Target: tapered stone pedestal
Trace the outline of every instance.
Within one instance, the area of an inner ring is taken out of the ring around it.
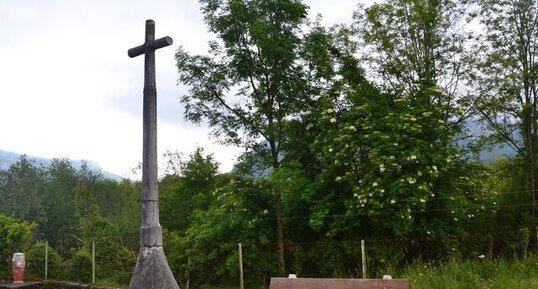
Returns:
[[[170,268],[168,264],[162,247],[153,247],[149,248],[141,248],[139,254],[137,262],[129,287],[129,289],[179,289],[179,287],[173,276]]]

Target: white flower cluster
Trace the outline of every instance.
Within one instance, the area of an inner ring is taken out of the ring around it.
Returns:
[[[406,161],[416,160],[417,158],[417,156],[416,155],[412,155],[406,158],[408,160]]]

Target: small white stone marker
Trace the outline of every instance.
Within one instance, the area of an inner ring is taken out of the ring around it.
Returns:
[[[297,278],[296,274],[289,274],[288,278],[295,278],[296,279]]]
[[[391,275],[383,275],[383,278],[381,279],[387,280],[391,280],[392,279]]]

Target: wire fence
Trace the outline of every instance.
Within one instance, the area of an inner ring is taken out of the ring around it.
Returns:
[[[538,227],[532,229],[524,228],[508,230],[482,231],[478,228],[473,234],[463,232],[441,237],[435,236],[423,236],[400,238],[367,238],[352,240],[326,240],[297,242],[289,241],[285,242],[287,271],[301,277],[336,278],[379,278],[395,268],[414,264],[418,261],[428,263],[469,260],[526,259],[537,250]],[[73,255],[70,260],[62,262],[55,261],[47,242],[43,242],[42,253],[28,255],[27,269],[31,279],[60,279],[93,284],[97,283],[115,286],[127,286],[136,260],[135,256],[125,256],[124,260],[131,259],[126,266],[115,267],[110,264],[116,256],[102,257],[107,254],[107,249],[95,242],[91,242],[89,255]],[[263,261],[252,257],[260,253],[254,251],[253,243],[245,242],[229,248],[228,256],[236,256],[232,259],[237,260],[237,284],[243,284],[243,273],[246,279],[255,279],[268,278],[272,275],[252,276],[260,272],[253,270]],[[191,279],[202,279],[201,272],[190,272],[191,264],[186,264],[180,269],[173,269],[181,289],[191,283]],[[278,247],[274,244],[266,247],[263,255],[276,257]],[[69,267],[75,267],[78,274],[68,275]],[[104,276],[103,271],[108,271],[108,276],[123,276],[113,280]],[[165,245],[165,252],[172,255],[185,253],[167,250]],[[191,258],[197,260],[199,256],[189,256],[189,263]]]
[[[378,238],[358,240],[310,242],[294,242],[288,244],[292,250],[306,252],[311,250],[317,252],[312,259],[306,258],[300,254],[292,254],[290,260],[292,264],[296,262],[302,264],[296,267],[304,270],[306,264],[332,263],[333,267],[328,271],[319,270],[321,266],[313,266],[313,270],[305,272],[307,277],[342,277],[351,278],[382,277],[387,270],[400,267],[411,266],[417,262],[430,263],[441,263],[471,260],[494,260],[499,259],[508,260],[524,260],[537,250],[538,226],[532,232],[527,228],[499,231],[481,231],[477,228],[476,233],[470,234],[465,232],[441,237],[432,236],[399,238]],[[294,260],[293,256],[299,256]]]

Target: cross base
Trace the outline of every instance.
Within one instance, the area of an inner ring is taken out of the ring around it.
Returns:
[[[168,264],[162,247],[142,247],[140,250],[136,266],[130,282],[129,289],[180,289],[174,277]]]

